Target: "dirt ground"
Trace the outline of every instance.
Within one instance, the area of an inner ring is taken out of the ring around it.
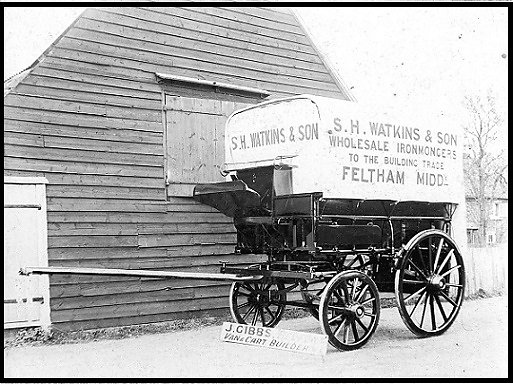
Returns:
[[[219,340],[220,326],[210,326],[195,330],[148,335],[132,338],[72,344],[15,347],[4,349],[4,378],[243,378],[299,378],[348,378],[417,378],[421,377],[438,378],[503,378],[508,376],[507,355],[508,296],[465,301],[457,320],[448,332],[435,338],[418,339],[403,324],[396,307],[383,309],[378,329],[369,343],[359,350],[348,352],[340,352],[329,346],[327,356],[316,356],[223,342]],[[308,332],[321,333],[320,327],[313,317],[281,321],[279,328]]]

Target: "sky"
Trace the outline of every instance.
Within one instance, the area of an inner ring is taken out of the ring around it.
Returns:
[[[461,121],[465,113],[462,107],[463,96],[469,95],[484,94],[490,90],[496,95],[499,109],[507,127],[508,33],[507,7],[299,7],[293,9],[302,19],[318,48],[328,59],[347,85],[358,102],[381,106],[393,105],[397,107],[427,109]],[[4,80],[30,65],[69,25],[85,8],[75,7],[48,7],[8,8],[4,9]],[[504,127],[504,137],[508,132]]]

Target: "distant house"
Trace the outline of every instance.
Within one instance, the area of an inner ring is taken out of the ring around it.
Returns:
[[[351,96],[341,80],[324,60],[293,13],[281,8],[199,7],[124,7],[86,10],[41,56],[32,66],[4,83],[4,182],[12,200],[4,209],[20,241],[10,241],[12,252],[3,256],[17,287],[29,280],[15,277],[16,268],[27,263],[47,263],[51,266],[66,266],[203,271],[218,271],[220,260],[243,263],[253,262],[247,255],[234,255],[235,232],[231,220],[211,208],[194,202],[190,196],[195,183],[220,180],[219,167],[223,161],[223,125],[228,115],[236,109],[268,99],[307,93],[349,100]],[[49,305],[51,323],[60,329],[84,329],[146,323],[189,317],[198,314],[226,312],[229,283],[183,280],[171,281],[121,277],[51,276],[48,290],[41,284],[38,294],[13,288],[12,297],[3,299],[12,315],[11,327],[37,323],[38,316],[19,312],[23,302]],[[45,219],[48,224],[36,232],[44,237],[37,242],[29,231],[32,210]],[[19,251],[26,242],[33,242],[34,259],[22,259],[33,254]],[[38,201],[35,190],[42,191],[45,200]],[[19,201],[24,192],[33,197]]]
[[[491,245],[499,243],[506,243],[508,240],[508,200],[507,185],[501,184],[496,193],[493,197],[488,198],[487,210],[486,215],[488,219],[485,237],[486,243]],[[478,243],[478,232],[480,227],[479,218],[479,208],[476,197],[467,194],[466,198],[467,212],[467,240],[469,244],[474,244]]]

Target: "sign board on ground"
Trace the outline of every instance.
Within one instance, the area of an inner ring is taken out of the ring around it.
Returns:
[[[271,328],[224,322],[222,326],[221,335],[221,341],[264,347],[302,353],[318,355],[325,355],[327,351],[327,335],[315,334],[275,328]]]

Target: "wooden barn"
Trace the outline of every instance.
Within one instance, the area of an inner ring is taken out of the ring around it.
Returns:
[[[53,327],[63,330],[87,329],[156,322],[201,315],[227,313],[229,284],[212,281],[169,280],[104,276],[51,276],[47,287],[43,279],[33,291],[18,288],[34,277],[15,277],[7,274],[26,264],[38,265],[219,272],[219,261],[249,263],[257,258],[234,254],[235,231],[230,219],[211,208],[192,201],[192,188],[196,183],[220,180],[219,166],[224,161],[223,142],[224,121],[236,109],[268,99],[306,93],[350,100],[351,96],[341,80],[328,65],[294,14],[284,8],[246,7],[125,7],[117,8],[87,9],[40,57],[31,67],[4,83],[4,211],[13,236],[5,246],[4,272],[11,297],[4,296],[4,305],[11,319],[9,327],[44,323],[48,315]],[[47,314],[33,314],[41,304],[48,306]]]

